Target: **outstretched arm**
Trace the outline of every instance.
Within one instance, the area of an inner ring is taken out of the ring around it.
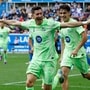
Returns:
[[[2,22],[9,25],[17,26],[21,26],[21,22],[14,20],[6,20],[0,19],[0,22]]]
[[[80,22],[69,22],[65,23],[67,22],[60,23],[61,28],[74,27],[85,25],[89,24],[90,22],[90,20],[86,21]]]

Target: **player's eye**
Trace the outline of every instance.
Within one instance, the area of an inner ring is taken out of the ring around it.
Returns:
[[[66,12],[62,12],[64,13],[60,12],[60,14],[66,14]]]
[[[35,15],[41,15],[43,13],[38,13]]]

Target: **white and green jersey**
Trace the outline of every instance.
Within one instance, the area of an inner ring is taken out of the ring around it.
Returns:
[[[44,61],[45,59],[45,61],[54,59],[58,58],[58,56],[56,52],[54,38],[55,30],[60,29],[60,23],[50,19],[43,19],[43,23],[41,25],[37,25],[34,19],[24,22],[22,22],[22,26],[26,27],[27,29],[28,27],[34,41],[34,56],[32,57],[37,58]]]
[[[70,55],[72,51],[73,50],[74,50],[80,42],[81,40],[81,33],[84,32],[84,28],[81,26],[77,27],[71,28],[62,28],[60,32],[61,36],[62,39],[63,37],[65,44],[65,52],[69,53],[67,54]],[[85,51],[84,47],[81,47],[81,48],[78,53],[77,58],[80,57],[82,57],[84,53],[85,56]],[[75,22],[77,21],[71,18],[69,21],[70,22]],[[76,57],[75,56],[75,58],[76,58]]]
[[[1,28],[0,26],[0,45],[7,44],[8,42],[8,35],[10,31],[11,30],[7,27]]]

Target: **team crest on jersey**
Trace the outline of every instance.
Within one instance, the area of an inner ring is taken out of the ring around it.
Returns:
[[[36,40],[39,44],[40,43],[42,42],[42,37],[40,36],[36,36]]]
[[[67,43],[71,42],[70,41],[70,37],[68,36],[65,37]]]

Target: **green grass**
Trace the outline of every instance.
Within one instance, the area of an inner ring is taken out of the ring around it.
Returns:
[[[24,64],[27,62],[28,62],[28,54],[8,54],[8,63],[6,65],[2,62],[4,61],[0,61],[0,90],[25,90],[25,86],[26,74],[26,70],[28,65]],[[73,68],[75,69],[71,71],[70,75],[75,75],[77,76],[70,76],[69,79],[69,90],[90,90],[90,81],[85,79],[83,79],[81,75],[77,75],[79,74],[80,74],[78,70],[75,68]],[[35,84],[35,90],[41,90],[41,80],[37,80]],[[56,89],[54,90],[61,90],[61,86],[58,84]]]

